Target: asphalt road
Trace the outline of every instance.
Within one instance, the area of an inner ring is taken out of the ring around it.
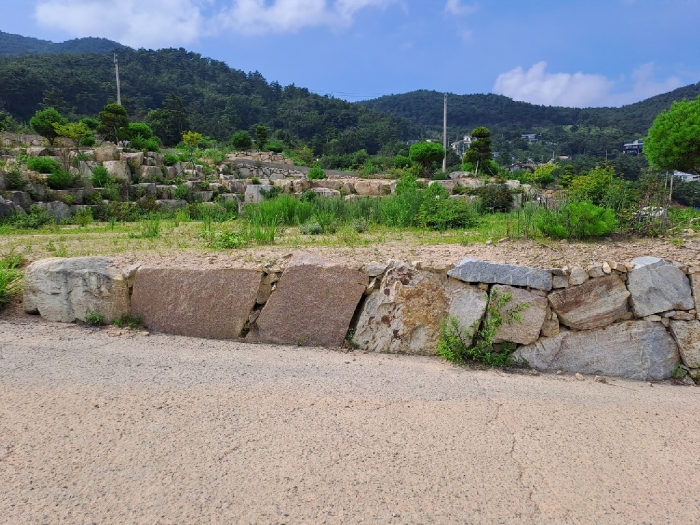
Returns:
[[[345,353],[315,348],[251,345],[159,335],[147,336],[113,328],[99,330],[40,322],[0,321],[0,523],[462,523],[700,523],[700,388],[615,380],[606,384],[567,376],[468,370],[452,366],[436,358]]]

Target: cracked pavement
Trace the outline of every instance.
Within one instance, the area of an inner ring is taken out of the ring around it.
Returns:
[[[350,353],[314,348],[255,345],[141,333],[111,327],[100,330],[24,319],[0,322],[0,523],[660,523],[693,523],[700,515],[700,388],[609,379],[607,384],[565,376],[457,368],[436,358]]]

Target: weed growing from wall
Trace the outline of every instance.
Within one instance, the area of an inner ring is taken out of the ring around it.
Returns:
[[[503,367],[510,366],[513,362],[513,353],[515,349],[515,343],[502,343],[496,347],[493,342],[494,337],[503,323],[509,324],[522,321],[521,312],[530,306],[524,302],[507,312],[504,319],[501,311],[512,298],[512,294],[501,294],[495,290],[492,290],[486,313],[483,320],[475,322],[471,327],[465,329],[460,326],[459,320],[452,316],[442,323],[440,338],[438,344],[437,354],[449,361],[459,363],[476,362],[491,367]]]

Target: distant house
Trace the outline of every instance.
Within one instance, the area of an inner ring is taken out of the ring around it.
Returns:
[[[521,134],[521,139],[530,142],[535,142],[537,139],[537,134],[523,134],[522,136]]]
[[[525,163],[514,163],[508,167],[508,171],[510,172],[514,172],[522,170],[526,170],[532,172],[534,172],[535,168],[534,165]]]
[[[637,139],[630,143],[625,143],[623,146],[623,154],[639,155],[643,150],[643,139]]]
[[[451,143],[450,146],[460,158],[463,156],[467,149],[469,149],[471,143],[474,139],[470,136],[465,135],[463,139]]]
[[[700,175],[692,173],[688,173],[675,170],[673,173],[674,178],[681,180],[683,182],[700,182]]]

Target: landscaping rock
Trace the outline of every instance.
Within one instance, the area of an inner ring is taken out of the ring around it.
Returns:
[[[256,301],[261,280],[262,273],[254,270],[232,269],[174,269],[140,268],[136,274],[132,298],[132,313],[141,315],[144,323],[150,329],[161,332],[186,336],[219,339],[234,339],[240,336]]]
[[[310,190],[322,197],[329,198],[342,196],[341,195],[340,191],[321,187],[317,187]]]
[[[24,310],[28,313],[37,313],[47,320],[62,322],[85,321],[87,313],[96,312],[104,316],[105,323],[110,323],[119,316],[129,313],[129,296],[128,275],[120,269],[114,266],[111,259],[100,257],[82,257],[69,259],[55,258],[41,260],[30,264],[26,271],[24,281]]]
[[[608,326],[617,320],[628,311],[627,300],[630,295],[621,279],[614,274],[609,276],[588,280],[584,284],[553,292],[549,294],[549,302],[558,316],[560,322],[568,327],[580,330],[586,330]]]
[[[179,209],[186,208],[188,204],[186,200],[181,200],[164,199],[160,200],[156,200],[156,203],[162,211],[174,211]]]
[[[556,337],[543,338],[531,345],[520,347],[514,354],[516,361],[524,361],[537,370],[562,370],[567,372],[620,377],[641,380],[658,380],[670,378],[674,369],[680,362],[678,349],[673,339],[661,324],[644,321],[629,321],[601,329],[578,332],[561,331]]]
[[[354,342],[362,349],[373,352],[390,353],[435,354],[439,335],[440,324],[447,314],[448,301],[443,287],[438,276],[434,274],[420,271],[402,262],[392,262],[386,272],[377,290],[373,291],[367,299],[360,315],[354,337]]]
[[[689,310],[695,307],[688,278],[680,269],[664,260],[656,257],[641,257],[631,260],[635,267],[628,275],[627,287],[631,294],[631,301],[635,315],[641,317],[671,310]]]
[[[448,300],[448,307],[447,316],[457,319],[461,328],[471,335],[472,340],[486,312],[488,301],[488,295],[476,286],[467,285],[457,280],[452,279],[448,279],[445,288]]]
[[[117,147],[113,145],[107,145],[99,147],[94,150],[95,160],[103,163],[109,161],[114,161],[115,157],[119,159],[119,155]]]
[[[150,182],[157,181],[164,178],[163,172],[159,166],[140,166],[138,171],[138,175],[141,182]]]
[[[144,152],[120,152],[120,159],[129,163],[134,166],[140,167],[144,162]]]
[[[511,299],[504,304],[499,313],[503,321],[492,342],[512,342],[522,344],[532,344],[539,338],[546,316],[548,308],[547,298],[539,294],[522,289],[504,285],[495,285],[491,291],[490,303],[495,303],[497,296],[511,295]],[[520,307],[518,314],[520,319],[508,323],[508,312]]]
[[[27,150],[27,156],[31,157],[48,156],[49,152],[47,148],[42,146],[34,146],[32,147],[28,147]]]
[[[271,191],[273,187],[272,185],[255,184],[251,184],[246,186],[244,197],[244,203],[258,203],[263,201],[264,197],[261,190],[267,191]]]
[[[116,160],[112,160],[103,162],[103,166],[107,169],[108,174],[112,177],[118,179],[122,181],[131,182],[131,175],[129,167],[126,161]]]
[[[7,191],[6,194],[8,199],[18,206],[22,207],[27,212],[31,206],[33,202],[31,196],[28,192],[20,191]]]
[[[56,221],[60,221],[68,219],[71,217],[71,213],[70,206],[62,202],[58,201],[54,201],[46,203],[42,202],[37,203],[37,206],[45,209],[50,217]]]
[[[7,200],[0,196],[0,218],[6,218],[11,217],[18,214],[26,214],[23,208],[11,201]]]
[[[700,321],[695,320],[691,321],[670,321],[670,330],[678,346],[682,361],[689,368],[700,368]]]
[[[419,270],[405,263],[395,261],[390,264],[377,290],[373,291],[367,299],[358,320],[354,340],[362,349],[374,352],[434,355],[437,349],[441,324],[450,316],[457,318],[461,327],[468,330],[483,317],[487,302],[487,294],[473,286],[467,286],[455,280],[444,281],[439,275]]]
[[[503,264],[497,264],[465,257],[454,269],[448,271],[448,276],[467,282],[493,283],[527,287],[548,291],[552,289],[552,274],[546,270]]]
[[[696,317],[700,320],[700,272],[696,272],[689,275],[691,285],[692,293],[694,300],[696,313]]]
[[[368,276],[360,271],[350,269],[312,254],[297,253],[291,259],[247,338],[247,340],[283,344],[319,345],[327,347],[335,347],[342,346],[355,311],[368,283]]]

